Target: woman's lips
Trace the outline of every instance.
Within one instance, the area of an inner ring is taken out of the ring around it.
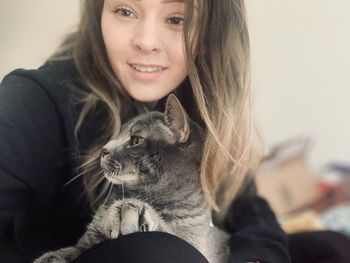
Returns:
[[[140,72],[148,72],[150,73],[160,71],[164,69],[166,67],[164,67],[157,65],[153,65],[137,64],[130,64],[134,69]]]
[[[137,63],[139,64],[134,63],[136,64],[129,64],[133,77],[138,80],[145,81],[154,81],[161,77],[167,68],[158,65],[150,64],[145,64]]]

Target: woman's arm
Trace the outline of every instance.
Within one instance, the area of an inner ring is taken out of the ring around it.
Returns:
[[[55,104],[39,82],[32,78],[28,72],[23,76],[23,71],[17,71],[4,78],[0,86],[0,243],[0,262],[18,262],[22,259],[29,258],[47,245],[40,238],[50,231],[47,226],[48,216],[48,206],[54,202],[52,194],[59,183],[60,173],[63,181],[65,155],[64,151],[65,139],[61,120]],[[56,216],[61,212],[55,211]]]
[[[229,263],[257,262],[265,263],[289,263],[290,261],[287,236],[280,227],[275,216],[268,203],[261,197],[257,195],[254,181],[250,180],[245,186],[243,191],[237,197],[232,204],[228,212],[225,222],[225,228],[231,235],[229,241],[229,245],[231,250]]]

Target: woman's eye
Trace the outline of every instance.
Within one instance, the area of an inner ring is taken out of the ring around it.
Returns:
[[[118,7],[113,10],[113,12],[125,17],[136,17],[136,16],[132,10],[130,8],[126,7]]]
[[[131,137],[129,141],[129,145],[127,146],[132,147],[139,145],[140,144],[141,144],[144,140],[145,139],[139,136],[131,136]]]
[[[183,25],[184,21],[184,18],[181,16],[174,16],[172,17],[171,17],[167,19],[167,23],[175,25]]]

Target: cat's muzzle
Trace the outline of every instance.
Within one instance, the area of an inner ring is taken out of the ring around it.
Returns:
[[[112,172],[118,175],[119,174],[121,173],[122,169],[122,164],[118,162],[114,161],[110,161],[101,166],[105,172]]]
[[[109,152],[103,150],[101,155],[100,162],[101,167],[104,171],[106,173],[111,173],[119,174],[121,171],[123,167],[121,162],[120,162],[114,158],[113,158]]]

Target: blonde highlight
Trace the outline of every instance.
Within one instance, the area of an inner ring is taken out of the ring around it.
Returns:
[[[249,168],[251,132],[250,107],[250,66],[249,39],[243,1],[196,1],[196,3],[188,5],[188,13],[194,12],[195,5],[201,11],[196,22],[201,26],[198,36],[198,43],[206,43],[197,47],[199,51],[193,58],[191,44],[191,29],[194,25],[194,21],[189,18],[184,40],[189,72],[189,77],[198,109],[202,119],[207,127],[207,131],[203,153],[201,169],[201,178],[204,191],[213,208],[218,211],[219,217],[223,217],[230,203],[238,191]]]

